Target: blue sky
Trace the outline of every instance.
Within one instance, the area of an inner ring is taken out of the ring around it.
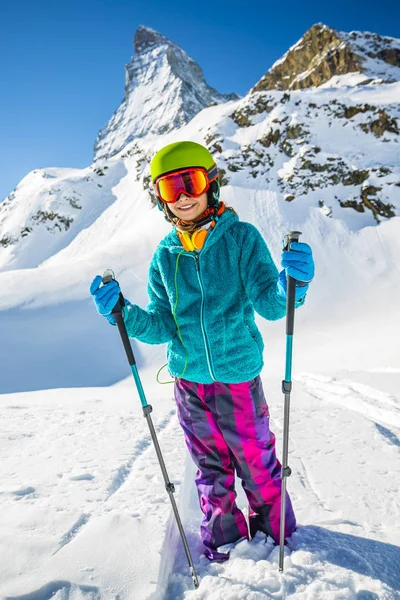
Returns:
[[[132,57],[134,33],[140,24],[152,27],[179,45],[195,59],[203,69],[207,82],[221,92],[235,91],[243,95],[256,83],[272,64],[316,22],[323,22],[342,31],[366,30],[400,38],[400,3],[359,0],[314,3],[310,1],[241,2],[218,0],[214,3],[136,0],[0,0],[0,201],[34,168],[51,166],[84,167],[91,163],[94,141],[99,129],[104,126],[122,100],[124,85],[124,65]]]

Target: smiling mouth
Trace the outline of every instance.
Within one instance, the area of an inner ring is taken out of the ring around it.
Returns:
[[[189,210],[195,206],[194,204],[192,205],[182,206],[178,208],[181,210]]]

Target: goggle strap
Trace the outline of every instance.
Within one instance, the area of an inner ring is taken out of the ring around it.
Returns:
[[[210,182],[214,180],[218,177],[218,169],[215,163],[211,168],[207,170],[207,174],[209,181]]]

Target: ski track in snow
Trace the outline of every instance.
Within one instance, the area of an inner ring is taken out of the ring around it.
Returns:
[[[73,563],[76,556],[83,555],[78,563],[83,574],[97,570],[83,565],[90,563],[88,549],[82,550],[104,521],[118,524],[123,514],[128,518],[126,529],[136,522],[140,525],[151,509],[159,545],[162,541],[170,505],[146,420],[142,414],[132,414],[129,405],[126,414],[106,406],[99,406],[97,401],[85,401],[85,411],[57,402],[49,407],[7,404],[0,407],[3,429],[0,435],[0,457],[2,472],[0,493],[3,509],[1,528],[4,534],[3,549],[15,536],[7,524],[7,514],[16,514],[15,502],[25,502],[15,527],[24,536],[28,547],[33,533],[39,547],[41,535],[46,552],[41,560],[42,550],[38,554],[36,568],[31,563],[27,571],[39,569],[43,558],[47,563],[57,559],[62,572],[65,560]],[[64,600],[84,597],[91,600],[109,597],[107,587],[84,585],[62,577],[58,578],[39,585],[29,584],[25,587],[30,593],[0,595],[11,600],[46,600],[53,598]],[[182,470],[183,453],[175,441],[180,431],[175,409],[165,407],[160,415],[158,410],[152,417],[171,478],[179,491],[180,477],[172,477]],[[23,556],[20,565],[11,581],[17,582],[25,573]],[[19,465],[3,459],[18,453],[22,459]],[[24,478],[27,483],[35,479],[35,485],[20,485]],[[149,570],[149,576],[157,584],[157,577]],[[44,536],[48,536],[52,539],[53,550]],[[127,460],[121,460],[128,449],[130,455]],[[138,543],[134,534],[129,543]],[[99,551],[104,555],[101,538]],[[18,564],[20,559],[16,555],[13,560]],[[13,486],[13,480],[18,481],[19,486]],[[118,592],[111,597],[119,598]],[[64,523],[69,525],[62,531]],[[130,588],[127,582],[126,594]]]
[[[386,393],[366,385],[345,380],[337,381],[334,377],[306,374],[298,376],[297,381],[305,385],[309,393],[319,399],[326,401],[332,401],[338,403],[348,409],[350,409],[369,417],[374,420],[384,424],[400,428],[400,408],[394,397]]]
[[[30,593],[17,596],[5,596],[3,600],[69,600],[80,599],[84,598],[86,600],[101,600],[102,596],[101,592],[98,587],[85,585],[75,585],[68,581],[59,580],[57,581],[51,581],[40,588]],[[117,595],[114,599],[117,600]]]
[[[80,531],[88,522],[91,517],[96,515],[100,515],[103,510],[110,510],[108,501],[124,484],[130,475],[135,476],[135,473],[132,473],[133,468],[138,459],[143,458],[144,453],[150,448],[152,449],[152,445],[150,433],[146,432],[143,437],[136,442],[132,457],[126,462],[117,468],[115,474],[112,478],[111,482],[107,489],[108,494],[103,503],[97,509],[90,514],[82,514],[68,532],[61,537],[59,548],[53,553],[55,554],[64,546],[72,541]],[[170,411],[168,415],[160,422],[155,429],[158,436],[170,423],[176,411]],[[93,479],[93,476],[81,476],[77,478],[70,478],[73,480]],[[147,424],[144,418],[143,420],[147,430]]]
[[[77,535],[84,525],[89,521],[90,515],[86,514],[82,514],[70,529],[70,530],[63,535],[60,541],[59,548],[53,552],[54,556],[63,547],[69,543]]]
[[[118,468],[116,473],[112,480],[108,489],[110,498],[124,483],[131,472],[133,466],[136,461],[152,444],[150,432],[148,436],[136,442],[135,450],[134,450],[132,458]],[[156,433],[159,434],[167,427],[175,413],[173,409],[159,424],[156,429]]]

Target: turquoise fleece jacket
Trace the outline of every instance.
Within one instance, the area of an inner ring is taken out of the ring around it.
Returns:
[[[286,314],[286,303],[277,292],[278,271],[272,259],[268,248],[260,233],[252,224],[240,221],[232,211],[226,210],[208,235],[203,248],[200,252],[183,252],[179,258],[177,272],[177,290],[175,286],[175,275],[177,259],[183,249],[175,229],[161,241],[153,257],[149,271],[148,291],[150,302],[145,310],[136,305],[129,306],[126,324],[128,335],[148,344],[168,343],[167,350],[168,369],[173,376],[204,384],[216,381],[227,383],[238,383],[250,380],[259,374],[263,366],[263,339],[255,323],[255,311],[267,320],[277,320]],[[173,314],[177,300],[176,317],[184,344],[180,340]],[[188,354],[188,364],[183,375],[186,357],[185,347]],[[296,306],[305,303],[303,297]]]

